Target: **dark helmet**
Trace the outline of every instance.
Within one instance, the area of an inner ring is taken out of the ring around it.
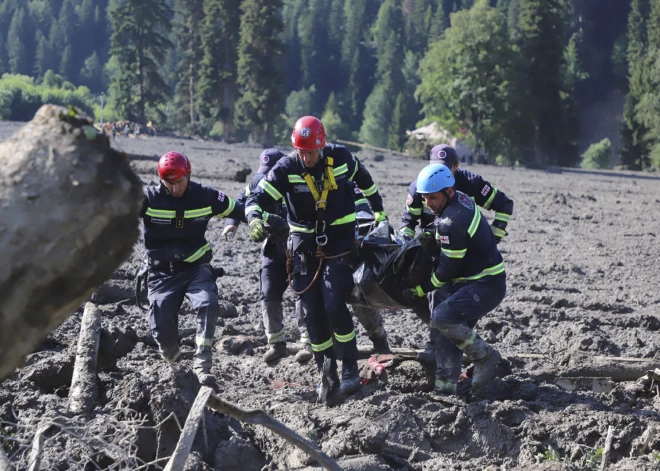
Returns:
[[[259,167],[257,173],[266,175],[285,154],[277,148],[270,148],[263,150],[259,157]]]
[[[189,159],[182,153],[174,151],[166,152],[159,160],[158,165],[158,174],[161,179],[169,182],[173,182],[179,180],[185,176],[190,175],[191,171],[191,165]]]

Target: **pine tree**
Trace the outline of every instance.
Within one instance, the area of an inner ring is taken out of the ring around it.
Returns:
[[[519,31],[520,38],[518,44],[521,56],[524,60],[522,68],[519,73],[524,80],[523,89],[517,91],[524,93],[526,106],[524,113],[532,127],[532,144],[534,152],[532,164],[539,167],[556,164],[560,152],[559,145],[562,139],[561,129],[557,124],[564,120],[563,108],[561,100],[562,82],[564,5],[563,0],[520,0]],[[564,156],[576,160],[579,155]]]
[[[400,92],[397,97],[388,132],[388,148],[401,151],[406,140],[406,121],[407,113],[405,108],[406,104],[404,94]]]
[[[29,75],[30,73],[30,65],[28,62],[27,49],[24,40],[27,30],[27,21],[25,9],[21,7],[15,10],[10,24],[7,39],[8,65],[11,73]]]
[[[79,65],[75,63],[74,50],[74,42],[77,19],[75,14],[75,10],[73,0],[64,0],[61,7],[57,21],[59,30],[61,35],[61,42],[56,45],[56,50],[61,51],[61,55],[58,68],[59,74],[63,76],[66,80],[72,81],[78,81],[77,73],[80,69]],[[85,42],[89,42],[88,38]]]
[[[283,84],[283,76],[280,68],[283,45],[278,37],[283,29],[279,13],[282,7],[281,0],[245,0],[242,5],[243,13],[241,17],[241,23],[237,71],[237,79],[240,95],[236,103],[234,120],[237,126],[249,130],[255,140],[259,140],[265,144],[269,144],[271,139],[271,127],[280,112],[282,103],[281,91]]]
[[[47,70],[54,68],[52,62],[52,53],[49,42],[44,36],[40,29],[36,31],[35,38],[36,48],[34,69],[34,73],[39,77],[43,77]]]
[[[176,16],[178,20],[176,26],[177,46],[182,57],[177,65],[176,81],[174,95],[174,110],[170,118],[171,122],[180,129],[185,129],[189,132],[194,132],[199,118],[195,103],[196,89],[198,81],[200,65],[203,57],[203,50],[201,46],[202,23],[204,19],[204,0],[176,0],[175,5]]]
[[[624,107],[624,121],[621,128],[622,147],[621,152],[621,164],[628,169],[641,170],[649,166],[649,157],[650,151],[648,143],[644,139],[648,131],[638,118],[636,109],[640,99],[645,90],[645,53],[649,46],[646,20],[650,14],[650,5],[649,0],[632,0],[631,9],[628,19],[628,56],[629,82],[629,90]]]
[[[119,115],[126,119],[134,120],[144,123],[147,119],[147,110],[162,117],[162,113],[157,107],[165,101],[169,91],[167,86],[159,72],[159,65],[163,62],[166,52],[172,45],[166,36],[170,29],[170,20],[171,12],[166,0],[111,0],[109,15],[113,31],[111,38],[111,55],[117,66],[111,85],[111,98]]]
[[[392,113],[394,107],[396,94],[394,90],[392,82],[389,76],[385,76],[385,78],[374,87],[374,89],[367,99],[364,107],[363,120],[359,135],[361,142],[371,145],[381,147],[388,147],[388,134]]]
[[[206,0],[204,6],[205,19],[202,28],[202,47],[203,55],[200,67],[197,91],[197,104],[205,133],[209,132],[217,120],[221,121],[225,140],[229,139],[233,131],[233,110],[237,92],[236,87],[236,73],[237,51],[234,45],[238,43],[240,19],[240,0]]]

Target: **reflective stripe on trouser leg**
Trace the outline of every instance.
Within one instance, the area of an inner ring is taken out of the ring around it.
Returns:
[[[380,340],[387,336],[384,328],[382,315],[379,310],[363,306],[352,306],[353,312],[361,325],[365,328],[371,340]]]
[[[339,360],[358,360],[358,355],[352,316],[346,304],[346,296],[353,288],[352,270],[346,261],[345,257],[326,261],[322,274],[321,288],[323,304],[323,308],[334,333],[336,354]]]
[[[312,347],[316,364],[318,369],[322,370],[324,357],[335,358],[334,348],[329,348],[333,346],[332,337],[332,331],[324,311],[321,290],[321,284],[318,279],[310,288],[297,299],[296,306],[299,322],[303,319],[307,334]],[[296,291],[301,291],[310,284],[315,274],[316,266],[311,263],[307,269],[307,275],[302,275],[297,271],[293,278],[293,289]]]
[[[300,332],[300,343],[305,345],[309,345],[311,343],[308,332],[303,311],[300,300],[296,299],[294,308],[297,321],[298,328]]]
[[[434,389],[438,392],[454,394],[457,392],[457,382],[454,382],[440,379],[436,378],[434,385]]]
[[[183,301],[187,279],[181,274],[171,275],[158,272],[150,271],[148,279],[148,299],[150,304],[149,317],[149,323],[153,337],[164,357],[172,361],[179,351],[178,338],[178,312]]]
[[[262,318],[265,330],[269,344],[286,341],[286,334],[283,322],[283,310],[280,302],[270,302],[261,300]]]
[[[186,294],[197,314],[197,325],[196,344],[197,346],[193,360],[193,368],[197,370],[203,370],[210,371],[212,360],[212,347],[216,322],[218,314],[218,292],[217,288],[210,264],[202,264],[197,269],[190,271],[190,280],[188,285]]]

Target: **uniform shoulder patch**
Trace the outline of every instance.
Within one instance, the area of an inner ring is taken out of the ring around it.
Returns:
[[[269,181],[273,181],[275,177],[274,174],[273,170],[269,171],[265,178]]]
[[[406,203],[408,206],[412,205],[413,201],[413,196],[409,193],[407,196]]]
[[[357,195],[361,194],[361,193],[360,189],[356,186],[354,186],[354,193]]]
[[[460,204],[468,209],[474,209],[474,203],[472,199],[464,193],[460,193],[458,197],[458,201]]]
[[[450,244],[450,240],[448,235],[439,235],[438,238],[441,244],[449,245]]]
[[[218,194],[218,200],[224,203],[226,196],[223,192],[219,191]]]
[[[481,195],[484,196],[485,196],[490,192],[491,188],[488,184],[485,184],[481,191]]]

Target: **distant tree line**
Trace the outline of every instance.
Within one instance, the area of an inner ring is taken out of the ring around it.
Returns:
[[[660,45],[660,2],[651,0],[37,0],[0,0],[0,72],[32,77],[32,86],[45,87],[57,76],[67,88],[87,87],[86,104],[99,114],[101,92],[106,93],[105,119],[151,120],[179,131],[229,139],[286,144],[293,120],[306,113],[322,117],[332,139],[343,138],[400,150],[408,143],[405,131],[433,121],[467,142],[487,160],[536,166],[578,164],[579,111],[615,89],[627,94],[621,161],[628,168],[647,169],[660,163],[660,110],[657,105],[658,75],[654,73]],[[4,119],[12,119],[14,107],[25,107],[14,82],[11,103],[4,93]]]

